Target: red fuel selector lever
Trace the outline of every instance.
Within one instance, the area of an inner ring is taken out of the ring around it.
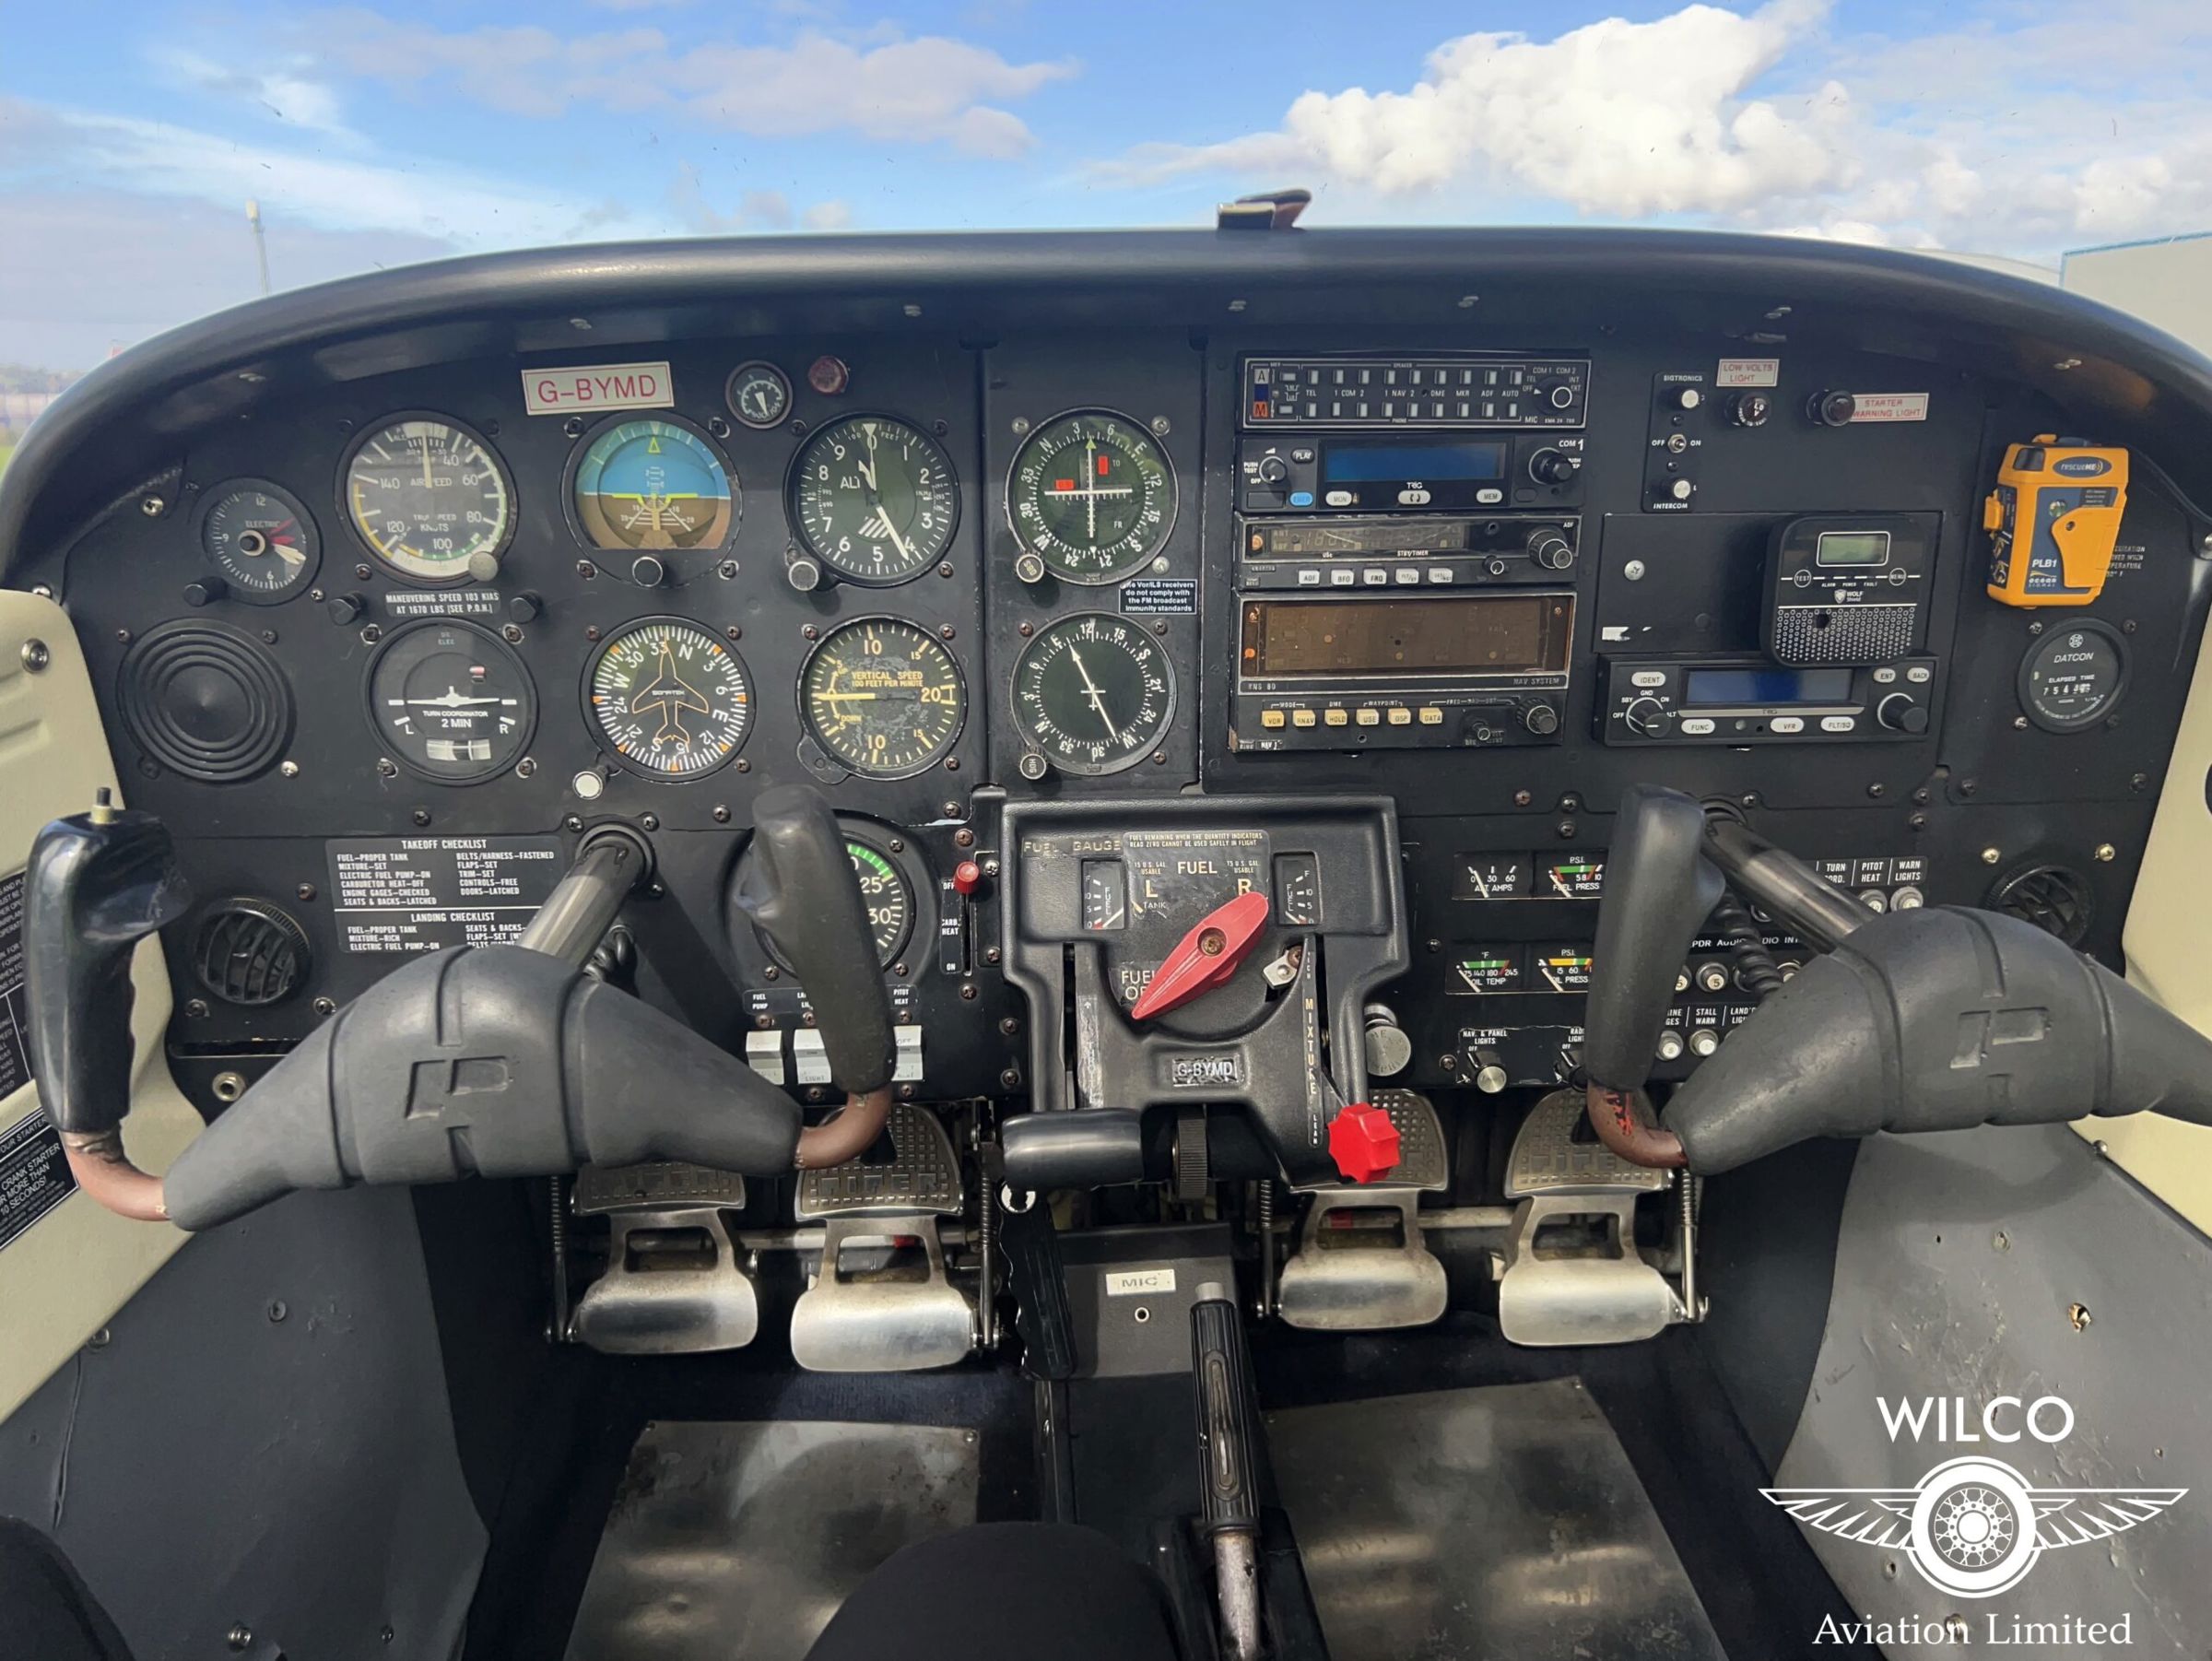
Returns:
[[[1132,1019],[1141,1020],[1171,1011],[1230,977],[1258,940],[1269,915],[1269,901],[1265,893],[1253,889],[1227,901],[1202,918],[1165,958],[1131,1011]]]

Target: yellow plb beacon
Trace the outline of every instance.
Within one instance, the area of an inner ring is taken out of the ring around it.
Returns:
[[[2048,434],[2008,447],[1994,489],[1984,501],[1984,528],[1993,535],[1986,592],[1995,600],[2023,607],[2088,605],[2099,596],[2106,580],[2125,505],[2129,468],[2129,451]]]

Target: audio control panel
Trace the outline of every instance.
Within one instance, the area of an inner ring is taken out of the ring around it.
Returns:
[[[1576,428],[1584,423],[1590,362],[1580,358],[1392,357],[1303,355],[1248,359],[1243,366],[1244,424],[1258,429],[1291,427],[1354,429],[1479,427]]]

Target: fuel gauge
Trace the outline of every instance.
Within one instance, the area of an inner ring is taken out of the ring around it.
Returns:
[[[1127,874],[1125,866],[1118,859],[1088,859],[1083,862],[1081,875],[1082,927],[1088,932],[1120,931],[1127,922]]]
[[[1581,855],[1549,860],[1542,865],[1535,888],[1538,897],[1583,900],[1595,900],[1602,896],[1604,862],[1601,856]]]
[[[1321,919],[1321,898],[1315,856],[1308,853],[1277,854],[1274,862],[1274,899],[1277,922],[1288,927],[1319,927]]]

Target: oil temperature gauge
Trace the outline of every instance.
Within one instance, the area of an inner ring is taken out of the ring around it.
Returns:
[[[1453,966],[1461,985],[1453,990],[1465,993],[1488,994],[1519,992],[1524,989],[1524,948],[1510,946],[1480,946],[1463,948]]]

